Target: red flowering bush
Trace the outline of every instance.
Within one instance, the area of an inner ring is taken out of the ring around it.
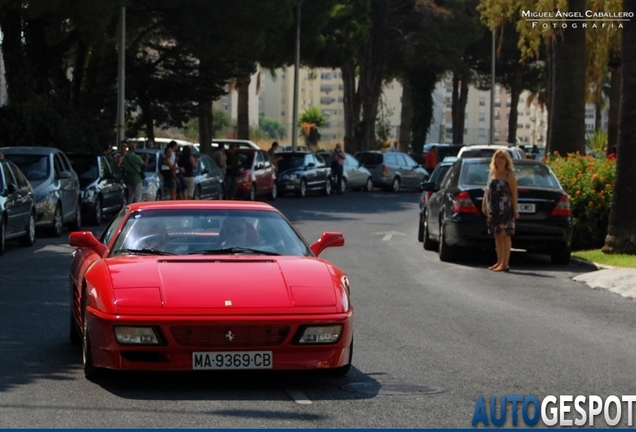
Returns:
[[[573,250],[592,249],[599,248],[604,245],[606,235],[614,182],[616,163],[614,159],[598,158],[576,154],[569,154],[565,157],[557,155],[548,155],[546,162],[554,172],[562,186],[570,197],[574,227],[572,243]]]

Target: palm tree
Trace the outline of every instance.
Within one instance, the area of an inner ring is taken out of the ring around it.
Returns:
[[[633,194],[636,190],[636,172],[633,168],[633,162],[636,158],[636,123],[633,116],[636,111],[636,25],[626,25],[623,30],[622,41],[622,90],[616,163],[616,172],[608,225],[608,231],[603,249],[604,253],[613,253],[636,254],[636,216],[636,201]],[[636,12],[636,2],[624,2],[624,12]]]
[[[318,107],[312,106],[302,112],[299,118],[300,136],[304,138],[305,142],[308,147],[316,147],[321,137],[320,133],[320,129],[326,125],[327,121],[327,117],[323,110]]]

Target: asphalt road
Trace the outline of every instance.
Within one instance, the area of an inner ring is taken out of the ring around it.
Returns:
[[[343,231],[346,247],[329,249],[322,254],[349,273],[356,315],[353,369],[346,377],[334,378],[319,374],[265,373],[136,373],[120,374],[95,383],[85,379],[81,367],[81,350],[68,342],[69,299],[68,268],[72,249],[67,244],[67,232],[59,239],[39,237],[32,249],[9,244],[0,264],[0,428],[469,428],[478,396],[518,394],[542,397],[549,395],[621,395],[634,393],[633,365],[636,352],[636,303],[617,294],[591,289],[570,277],[590,270],[574,265],[552,267],[547,256],[513,253],[510,274],[487,272],[492,256],[470,252],[460,263],[442,263],[434,252],[424,251],[417,239],[417,192],[390,194],[378,191],[371,193],[350,192],[330,197],[280,198],[274,203],[300,230],[310,243],[324,231]],[[596,419],[595,426],[604,426],[602,417]]]

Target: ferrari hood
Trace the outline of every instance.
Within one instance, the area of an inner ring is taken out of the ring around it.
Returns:
[[[260,259],[236,257],[224,258],[198,258],[190,259],[143,257],[130,257],[116,260],[109,265],[117,307],[177,309],[222,309],[227,313],[240,309],[261,309],[265,314],[268,310],[315,306],[326,307],[335,307],[337,297],[329,267],[321,260],[313,258],[295,258],[273,259],[269,257]]]

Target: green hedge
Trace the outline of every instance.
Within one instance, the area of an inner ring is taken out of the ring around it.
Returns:
[[[558,155],[549,155],[546,162],[555,173],[561,184],[570,197],[574,227],[572,246],[573,250],[595,249],[604,246],[612,197],[615,174],[616,163],[615,159],[599,158],[577,154],[568,154],[565,158]]]

